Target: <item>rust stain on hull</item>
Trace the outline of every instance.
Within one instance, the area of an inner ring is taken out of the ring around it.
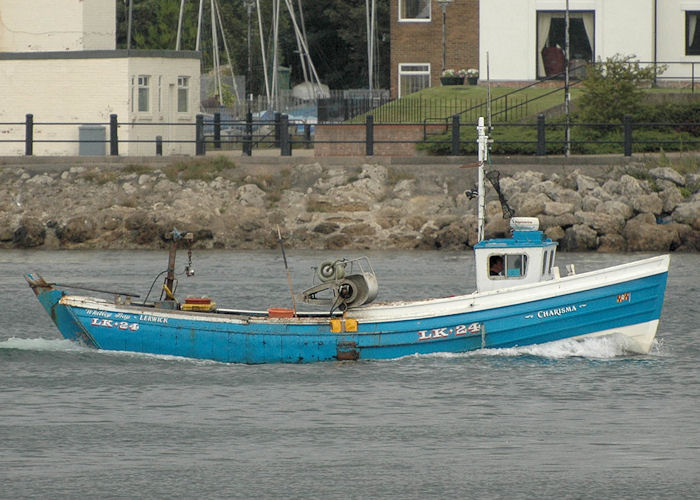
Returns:
[[[337,359],[341,361],[350,360],[352,361],[357,360],[361,357],[357,348],[356,342],[352,341],[342,341],[337,343]]]

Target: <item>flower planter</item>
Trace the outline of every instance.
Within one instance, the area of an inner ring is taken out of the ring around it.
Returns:
[[[477,85],[478,81],[478,77],[467,77],[467,82],[468,80],[469,85]]]
[[[464,83],[464,77],[455,76],[453,77],[442,77],[440,78],[441,84],[445,86],[448,85],[463,85]]]

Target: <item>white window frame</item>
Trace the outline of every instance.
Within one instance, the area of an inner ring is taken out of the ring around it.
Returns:
[[[537,10],[535,14],[536,22],[536,55],[537,65],[536,70],[537,78],[546,78],[546,72],[542,55],[542,51],[544,47],[549,33],[549,29],[552,19],[557,18],[562,19],[565,15],[565,11],[561,10]],[[583,20],[584,25],[592,53],[590,62],[594,62],[596,58],[595,32],[596,32],[596,10],[570,10],[570,17]],[[571,61],[575,59],[576,54],[572,54]],[[565,48],[561,47],[562,51]]]
[[[684,39],[685,40],[684,55],[689,56],[696,56],[700,55],[700,50],[691,47],[692,42],[695,35],[695,30],[697,26],[697,22],[700,15],[700,8],[691,10],[689,9],[684,11],[685,34]],[[692,27],[691,23],[696,25]]]
[[[428,16],[427,18],[404,17],[404,12],[403,6],[405,2],[412,1],[410,0],[398,0],[398,21],[404,23],[402,22],[419,23],[426,23],[432,21],[432,0],[427,0]]]
[[[399,63],[398,70],[398,81],[397,85],[398,91],[398,96],[402,98],[402,89],[401,82],[402,76],[427,76],[428,86],[423,88],[429,88],[431,85],[431,63]],[[425,70],[418,71],[406,70],[403,68],[411,66],[424,66]]]
[[[150,100],[151,96],[150,90],[151,76],[149,75],[138,75],[137,80],[137,85],[138,89],[137,94],[137,104],[136,108],[139,113],[151,113],[151,104]],[[144,102],[145,104],[145,109],[141,107]],[[141,99],[145,96],[145,99]]]
[[[177,77],[177,112],[183,114],[189,113],[189,106],[190,88],[189,84],[191,80],[190,76],[181,75]],[[185,110],[181,109],[181,94],[184,90],[185,100],[184,99]]]

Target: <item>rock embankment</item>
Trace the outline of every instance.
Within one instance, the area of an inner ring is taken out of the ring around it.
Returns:
[[[281,228],[287,247],[317,249],[392,249],[437,248],[460,249],[476,244],[476,200],[467,198],[464,191],[474,186],[476,171],[451,165],[423,166],[360,164],[353,166],[322,165],[311,161],[307,164],[260,167],[230,165],[208,170],[205,165],[194,174],[167,166],[76,166],[35,172],[20,166],[0,169],[0,248],[92,248],[109,249],[160,248],[167,245],[173,228],[193,232],[199,248],[271,248],[277,245],[277,226]],[[647,168],[639,163],[602,168],[593,175],[583,167],[545,172],[520,168],[501,171],[500,191],[517,216],[539,216],[542,229],[566,251],[697,251],[700,247],[700,176],[697,172],[682,175],[670,167]],[[486,237],[505,235],[508,230],[497,194],[489,185],[486,209]]]

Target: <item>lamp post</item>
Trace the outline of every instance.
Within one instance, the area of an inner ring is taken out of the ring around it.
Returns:
[[[451,3],[454,0],[437,0],[442,10],[442,71],[444,72],[446,68],[446,11],[447,5]]]

